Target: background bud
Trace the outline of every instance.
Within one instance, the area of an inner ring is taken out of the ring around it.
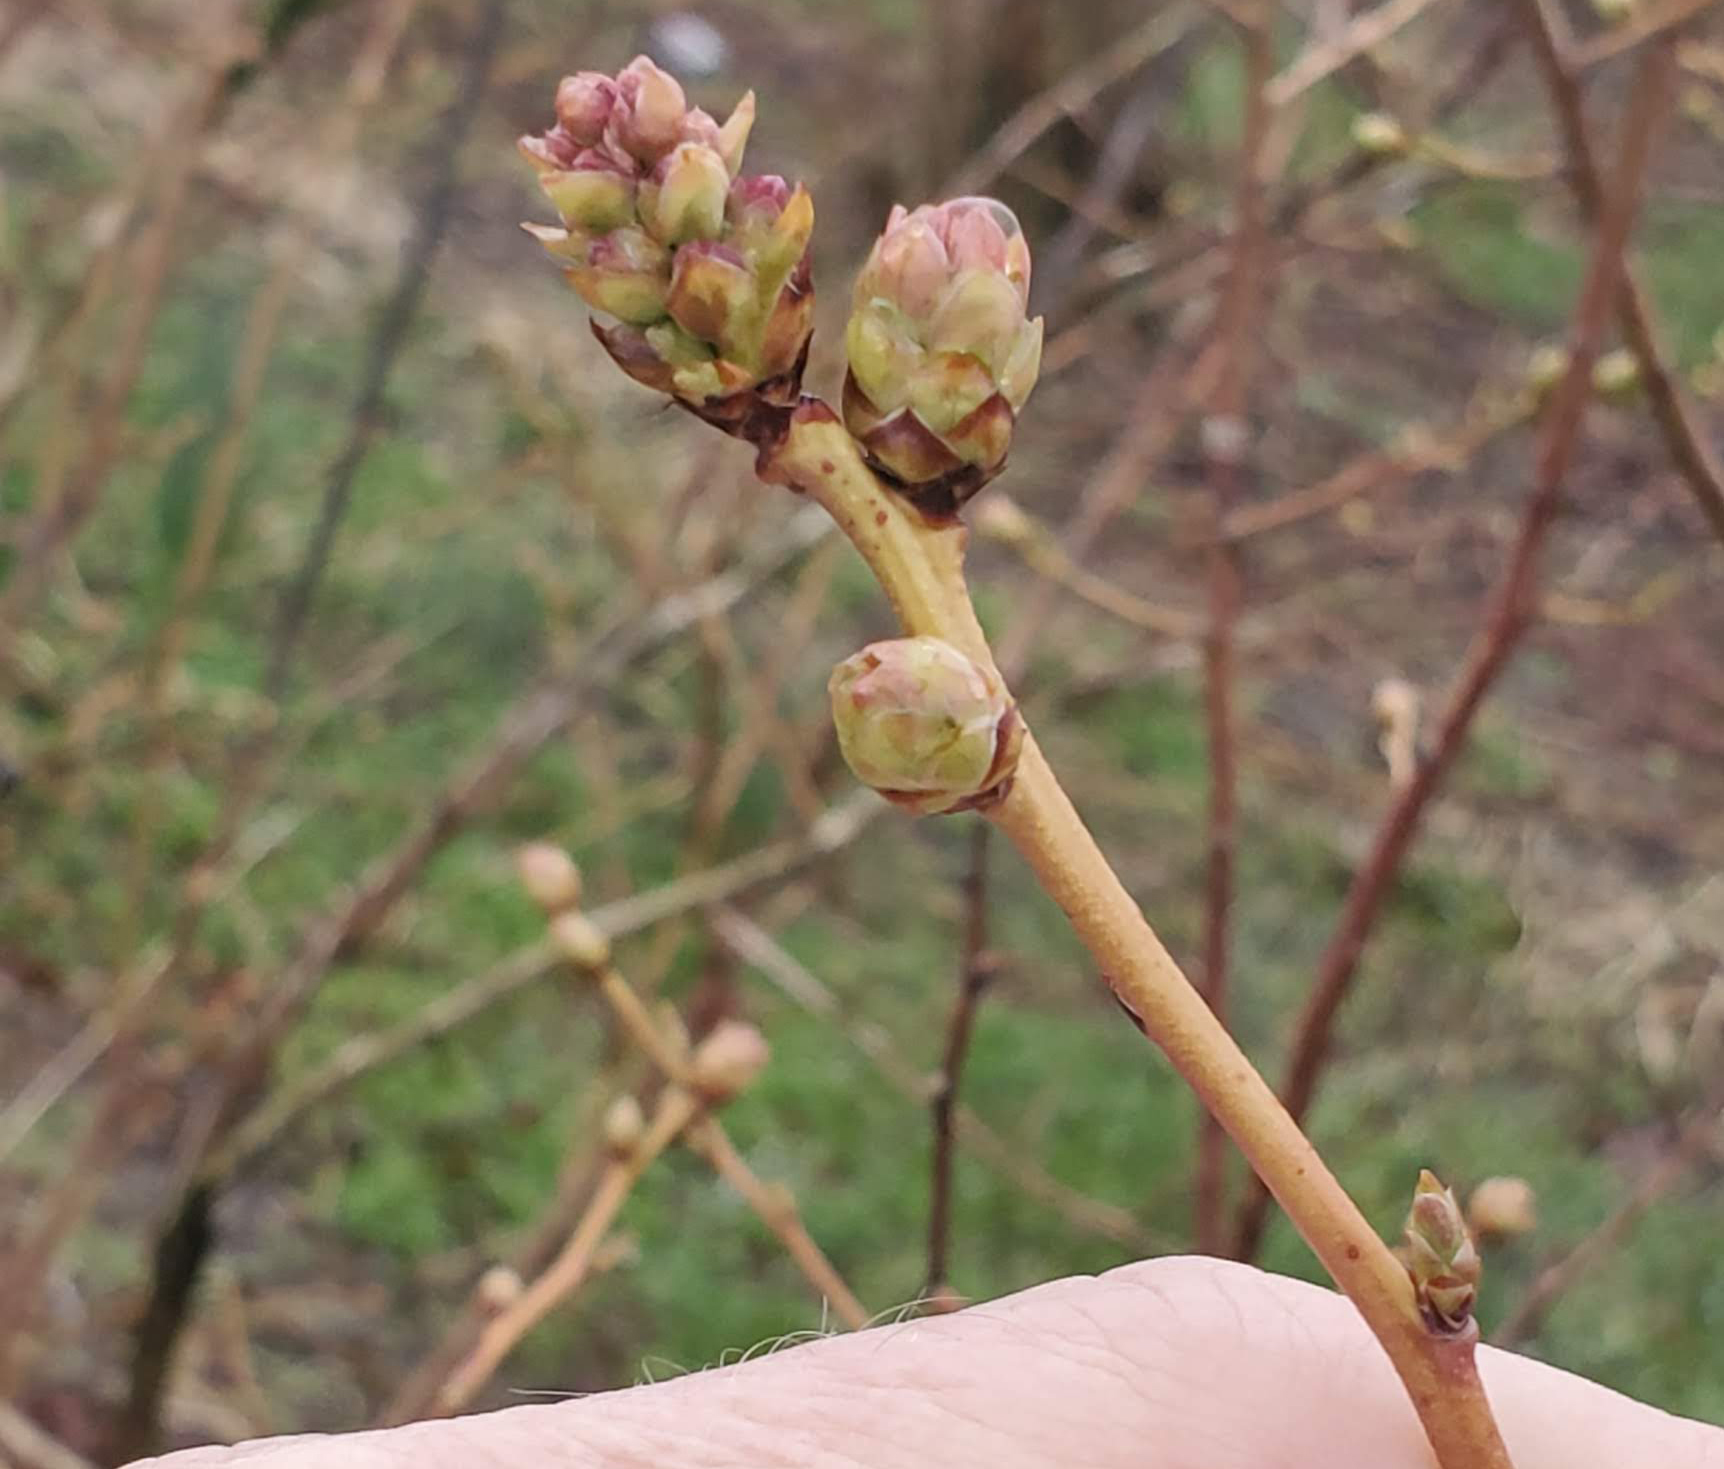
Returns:
[[[1395,118],[1385,113],[1372,112],[1358,115],[1353,121],[1351,129],[1352,138],[1356,146],[1365,152],[1376,155],[1388,155],[1406,151],[1409,141],[1404,128]]]
[[[485,1271],[475,1285],[475,1299],[481,1311],[489,1315],[499,1314],[515,1303],[524,1291],[524,1283],[515,1269],[503,1264],[496,1264]]]
[[[613,1159],[627,1159],[636,1151],[646,1130],[645,1118],[639,1103],[633,1095],[623,1094],[612,1101],[604,1114],[602,1132],[605,1149]]]
[[[1621,403],[1633,401],[1637,396],[1641,381],[1639,362],[1631,350],[1619,348],[1602,355],[1595,362],[1592,375],[1592,384],[1595,392],[1606,400]]]
[[[736,1020],[723,1020],[695,1048],[690,1070],[693,1083],[711,1103],[723,1104],[750,1086],[767,1064],[770,1051],[761,1032],[753,1026]]]
[[[516,853],[516,864],[519,877],[529,896],[550,915],[577,907],[583,886],[578,868],[562,848],[548,842],[534,842],[523,845]]]
[[[1467,1205],[1468,1221],[1474,1232],[1482,1236],[1509,1238],[1529,1233],[1537,1227],[1537,1200],[1535,1191],[1525,1179],[1511,1176],[1485,1178],[1472,1192]]]
[[[598,971],[608,964],[611,952],[609,939],[590,918],[580,912],[570,911],[558,915],[549,926],[550,936],[557,947],[570,962],[584,971]]]
[[[828,684],[841,752],[857,777],[889,799],[920,814],[940,814],[974,807],[1003,794],[1015,768],[1022,740],[1022,722],[998,678],[940,639],[922,637],[874,642],[836,667]]]

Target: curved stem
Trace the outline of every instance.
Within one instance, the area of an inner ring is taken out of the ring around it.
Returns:
[[[1029,733],[1008,796],[987,813],[1019,850],[1090,951],[1107,983],[1144,1032],[1158,1045],[1234,1140],[1384,1347],[1408,1392],[1443,1469],[1512,1469],[1474,1366],[1475,1329],[1446,1338],[1431,1331],[1418,1312],[1408,1274],[1371,1227],[1280,1102],[1168,953],[1085,826],[1034,739]],[[970,600],[963,574],[964,529],[956,523],[931,521],[875,477],[827,405],[808,399],[793,415],[784,440],[767,456],[766,473],[814,497],[830,512],[876,574],[908,634],[939,636],[990,668],[994,661]]]

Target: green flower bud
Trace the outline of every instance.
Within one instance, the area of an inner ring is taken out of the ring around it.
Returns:
[[[893,801],[919,814],[939,814],[974,808],[1001,798],[1009,787],[1022,745],[1023,726],[1014,704],[997,677],[939,638],[917,637],[873,643],[837,666],[828,684],[841,753],[859,779]]]
[[[844,391],[844,421],[876,467],[933,504],[959,505],[1002,469],[1016,421],[1038,375],[1044,324],[1026,319],[1031,260],[1021,230],[1008,209],[992,200],[969,198],[907,211],[896,205],[857,281],[846,341],[849,368]]]
[[[713,149],[697,143],[681,143],[664,157],[639,187],[640,220],[657,240],[672,246],[695,240],[714,240],[722,231],[731,180],[720,155]]]
[[[1471,1321],[1483,1266],[1461,1210],[1451,1190],[1445,1188],[1430,1171],[1422,1169],[1406,1225],[1403,1256],[1422,1310],[1433,1328],[1454,1334],[1467,1328]]]
[[[585,150],[570,169],[543,173],[540,180],[541,187],[568,228],[584,232],[598,233],[631,223],[635,213],[636,182],[633,176],[597,150]]]
[[[671,254],[642,230],[632,226],[618,229],[594,241],[587,252],[586,263],[569,271],[570,281],[588,304],[629,324],[646,325],[665,318]]]

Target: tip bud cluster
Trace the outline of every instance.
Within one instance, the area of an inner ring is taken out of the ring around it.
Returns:
[[[841,751],[856,777],[891,800],[919,814],[940,814],[978,807],[1004,795],[1015,770],[1023,739],[1023,724],[1010,697],[997,677],[939,638],[921,637],[874,642],[836,667],[828,684]]]
[[[1012,211],[990,198],[963,198],[910,211],[895,206],[856,283],[846,341],[849,366],[843,401],[845,423],[877,467],[918,493],[939,493],[959,505],[1004,466],[1016,419],[1038,376],[1044,323],[1026,317],[1031,265],[1027,244]]]
[[[1483,1265],[1456,1198],[1430,1171],[1422,1169],[1405,1228],[1405,1243],[1402,1253],[1422,1311],[1433,1327],[1452,1334],[1464,1330],[1471,1322]]]
[[[587,71],[564,78],[556,93],[556,124],[544,134],[522,137],[520,145],[562,221],[560,229],[528,225],[591,307],[617,319],[617,325],[594,330],[615,360],[634,378],[698,408],[756,388],[793,401],[812,324],[813,299],[806,254],[813,221],[810,197],[776,176],[744,177],[739,171],[754,116],[754,95],[747,93],[722,126],[701,108],[690,108],[678,81],[642,55],[613,77]]]

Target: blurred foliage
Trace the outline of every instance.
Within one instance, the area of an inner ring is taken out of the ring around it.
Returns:
[[[706,537],[780,510],[764,488],[669,523],[702,446],[601,367],[574,302],[508,232],[530,205],[506,143],[547,96],[552,53],[575,28],[561,8],[542,3],[469,171],[470,213],[389,390],[387,424],[362,471],[283,720],[298,749],[247,835],[268,849],[207,923],[189,993],[163,1002],[162,1031],[197,1020],[192,997],[238,971],[266,986],[311,914],[422,815],[452,771],[544,669],[577,666],[591,634],[642,600],[616,553],[619,519],[692,577]],[[58,700],[18,701],[4,734],[73,763],[64,782],[33,782],[9,800],[0,940],[53,966],[67,1013],[91,1011],[126,960],[128,845],[142,806],[157,806],[141,928],[168,924],[181,879],[221,820],[231,751],[261,716],[256,699],[276,592],[295,563],[345,421],[393,244],[335,238],[289,316],[251,436],[216,570],[173,690],[174,760],[156,766],[136,702],[122,696],[79,747],[68,714],[158,636],[230,385],[240,330],[262,275],[255,212],[202,197],[129,414],[141,448],[122,463],[41,634]],[[1484,722],[1455,781],[1466,829],[1427,841],[1400,879],[1349,1006],[1313,1135],[1375,1223],[1393,1234],[1421,1165],[1462,1187],[1495,1172],[1526,1176],[1540,1195],[1540,1231],[1488,1256],[1486,1329],[1514,1303],[1549,1253],[1609,1212],[1630,1173],[1612,1149],[1668,1112],[1631,1036],[1633,1000],[1574,972],[1566,999],[1531,972],[1526,924],[1492,818],[1561,821],[1564,769],[1516,724],[1536,707]],[[388,1319],[369,1323],[399,1369],[428,1341],[469,1280],[546,1201],[586,1090],[612,1060],[591,1002],[558,979],[377,1074],[313,1119],[267,1171],[293,1229],[233,1222],[232,1264],[258,1292],[374,1277],[390,1287]],[[353,1035],[398,1019],[542,932],[509,866],[513,843],[534,836],[566,843],[602,898],[666,882],[688,864],[687,774],[704,739],[707,671],[685,640],[595,695],[573,734],[549,743],[484,819],[446,846],[379,940],[330,976],[283,1062],[289,1082]],[[1002,853],[991,907],[1007,971],[981,1013],[963,1096],[1069,1186],[1132,1209],[1170,1245],[1188,1236],[1195,1110],[1183,1087],[1105,999],[1058,914]],[[1391,255],[1386,292],[1408,316],[1279,366],[1275,391],[1339,443],[1386,441],[1413,401],[1438,394],[1417,360],[1378,372],[1368,354],[1420,346],[1471,383],[1565,319],[1582,258],[1551,192],[1441,177],[1405,210],[1413,249]],[[649,1174],[621,1221],[640,1252],[534,1335],[508,1373],[511,1384],[577,1391],[692,1369],[824,1323],[804,1284],[754,1219],[695,1160],[677,1155]],[[739,999],[772,1040],[774,1063],[726,1119],[759,1173],[792,1186],[811,1229],[865,1300],[890,1315],[922,1286],[928,1132],[922,1111],[883,1085],[835,1027],[810,1021],[745,969]],[[1026,681],[1030,711],[1144,905],[1182,955],[1196,947],[1207,767],[1198,679],[1122,629],[1061,614],[1048,627]],[[1270,739],[1247,747],[1235,1025],[1272,1074],[1381,795],[1350,647],[1341,650],[1310,743],[1343,770],[1326,784],[1269,765]],[[810,886],[820,900],[789,911],[780,939],[920,1070],[934,1065],[953,981],[964,824],[884,820]],[[1720,1185],[1662,1202],[1592,1283],[1561,1302],[1533,1347],[1540,1355],[1681,1412],[1724,1420],[1724,1279],[1713,1247]],[[981,1298],[1125,1258],[961,1155],[957,1175],[954,1285]],[[1661,203],[1641,234],[1647,276],[1684,365],[1706,360],[1724,311],[1724,208]],[[1110,362],[1043,389],[1011,482],[1056,518],[1118,424],[1120,368]],[[1192,47],[1167,122],[1201,225],[1222,219],[1242,82],[1234,51],[1220,43]],[[10,232],[64,196],[97,200],[119,165],[72,121],[4,108],[0,142]],[[818,728],[825,668],[887,621],[872,581],[846,560],[780,703],[804,730]],[[269,1338],[259,1360],[285,1426],[347,1427],[368,1405],[314,1343]],[[78,1237],[74,1270],[91,1295],[134,1289],[162,1180],[155,1172]],[[1166,472],[1103,549],[1108,572],[1156,596],[1193,558],[1161,543],[1186,514]],[[416,32],[414,87],[364,156],[372,202],[399,207],[392,169],[446,85],[445,14]],[[852,10],[806,1],[786,34],[901,56],[920,10],[905,0]],[[1342,77],[1311,93],[1291,169],[1315,178],[1345,154],[1351,118],[1372,101]],[[797,825],[771,759],[751,774],[716,848],[735,855]],[[15,520],[36,496],[48,415],[28,412],[5,424],[0,509]],[[649,935],[624,945],[624,962],[680,1001],[700,982],[705,947],[692,930],[671,946]],[[849,146],[836,126],[800,133],[768,109],[757,150],[813,171]],[[787,575],[732,622],[750,668],[772,657],[790,593]],[[784,119],[830,111],[793,56],[758,79]],[[981,552],[980,612],[992,629],[1017,615],[1023,573]],[[347,18],[290,0],[276,6],[287,50],[329,45]],[[88,250],[19,263],[31,289],[61,307]],[[56,1112],[19,1160],[30,1182],[52,1175],[76,1129]],[[863,186],[822,179],[836,230],[867,213]],[[1309,1253],[1278,1223],[1264,1263],[1315,1277]],[[359,695],[330,692],[383,647],[394,664]],[[593,49],[620,58],[638,38],[632,15]],[[1616,931],[1585,956],[1601,969],[1636,935]],[[265,74],[235,108],[281,107]],[[1329,541],[1292,574],[1327,583]],[[714,498],[746,455],[702,469]],[[1254,669],[1246,701],[1268,727],[1271,703]],[[1465,566],[1436,590],[1471,608]],[[1396,616],[1400,584],[1357,616]]]

